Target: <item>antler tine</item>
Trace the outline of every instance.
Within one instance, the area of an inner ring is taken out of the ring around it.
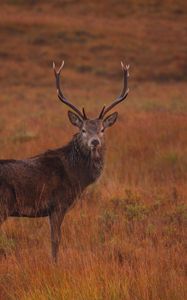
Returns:
[[[105,116],[103,114],[106,106],[104,105],[100,113],[98,118],[101,119],[103,118],[101,117]]]
[[[128,81],[129,71],[128,71],[130,66],[128,65],[124,66],[123,62],[121,62],[121,64],[123,72],[123,86],[121,94],[117,97],[118,98],[108,106],[106,108],[105,105],[100,113],[99,118],[100,119],[102,119],[106,114],[107,113],[114,107],[121,102],[126,98],[129,92],[129,90],[127,86],[128,85]]]
[[[74,105],[65,98],[62,91],[60,87],[60,73],[64,65],[64,61],[62,61],[62,63],[59,69],[57,70],[56,71],[56,66],[54,62],[53,63],[53,67],[56,80],[56,85],[58,98],[65,104],[71,108],[73,110],[83,119],[87,118],[86,117],[86,116],[85,112],[81,113],[81,111]]]
[[[88,119],[86,115],[86,113],[84,108],[83,106],[82,110],[84,118],[86,121]]]

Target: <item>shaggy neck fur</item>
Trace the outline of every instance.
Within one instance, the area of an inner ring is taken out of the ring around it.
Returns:
[[[104,161],[104,150],[105,150],[103,146],[96,150],[92,150],[92,151],[83,144],[81,138],[80,134],[76,134],[67,146],[65,146],[63,150],[65,157],[68,162],[70,167],[75,175],[79,181],[80,186],[83,188],[97,180],[99,176],[100,176],[103,169]]]

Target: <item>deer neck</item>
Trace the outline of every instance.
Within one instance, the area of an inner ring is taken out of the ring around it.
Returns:
[[[100,147],[97,151],[92,151],[90,150],[81,143],[81,140],[78,134],[74,136],[74,137],[68,146],[68,151],[66,151],[66,159],[68,160],[68,164],[79,183],[82,188],[84,188],[90,184],[96,181],[100,176],[102,172],[104,164],[104,156],[105,148],[104,146]]]

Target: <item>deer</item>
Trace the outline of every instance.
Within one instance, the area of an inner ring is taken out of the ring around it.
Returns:
[[[128,86],[129,66],[121,63],[123,74],[123,86],[121,94],[108,106],[104,105],[98,116],[94,119],[88,119],[84,108],[81,110],[77,107],[65,97],[60,84],[60,75],[65,62],[63,61],[58,71],[53,61],[53,66],[56,84],[57,96],[61,102],[70,108],[68,111],[68,117],[71,124],[77,127],[78,131],[67,144],[59,148],[45,151],[45,152],[29,158],[21,160],[9,159],[0,160],[0,225],[9,217],[22,217],[35,218],[48,217],[50,226],[52,259],[56,264],[58,259],[59,247],[61,239],[61,225],[66,214],[83,192],[87,186],[94,183],[100,176],[103,170],[104,164],[105,149],[104,132],[116,122],[118,116],[118,112],[114,112],[108,116],[108,112],[116,106],[126,98],[129,92]]]

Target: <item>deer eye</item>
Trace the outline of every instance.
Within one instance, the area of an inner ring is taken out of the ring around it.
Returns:
[[[104,128],[102,128],[101,131],[102,134],[104,132]]]
[[[82,133],[86,133],[86,131],[83,127],[82,132]]]

